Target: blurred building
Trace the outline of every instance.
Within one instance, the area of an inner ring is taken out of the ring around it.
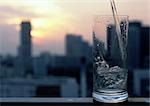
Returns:
[[[129,23],[129,27],[127,41],[123,41],[126,42],[127,42],[127,61],[128,69],[130,70],[149,67],[149,41],[150,31],[150,27],[143,26],[140,21],[133,21]],[[109,25],[107,28],[107,56],[108,56],[110,61],[112,60],[114,65],[115,64],[118,62],[120,63],[121,57],[119,48],[119,44],[117,36],[115,32],[117,32],[114,30],[116,30],[114,26],[113,25]]]
[[[73,34],[69,34],[67,35],[66,36],[66,55],[70,57],[78,57],[79,58],[84,57],[88,60],[86,61],[91,61],[92,59],[91,60],[92,56],[92,48],[88,43],[83,40],[81,36],[78,36]]]
[[[150,27],[146,26],[143,26],[140,21],[132,21],[134,22],[130,22],[129,25],[128,43],[127,50],[128,59],[127,59],[128,64],[128,68],[132,70],[133,69],[149,68],[149,59],[150,61],[149,56],[150,56],[149,51],[149,43],[150,31]]]
[[[81,36],[77,36],[73,34],[68,34],[66,37],[66,56],[60,56],[55,55],[53,56],[48,53],[43,53],[37,56],[32,59],[32,50],[31,33],[30,35],[31,27],[30,22],[22,22],[21,27],[20,44],[18,52],[18,57],[8,56],[4,57],[0,55],[0,79],[1,77],[0,97],[68,97],[91,96],[92,90],[92,59],[92,47],[88,43],[83,40]],[[149,46],[150,26],[143,26],[140,22],[130,22],[129,26],[128,43],[127,51],[128,53],[128,69],[129,67],[128,83],[129,87],[128,88],[129,95],[136,96],[147,96],[150,90],[149,89],[149,62],[150,58],[149,51]],[[119,48],[117,37],[115,33],[115,27],[112,25],[107,28],[107,51],[108,49],[107,55],[113,64],[117,64],[120,59],[120,53],[116,52]],[[98,47],[98,52],[99,50],[103,51],[103,54],[106,54],[105,43],[97,39],[96,47]],[[29,75],[34,76],[31,78],[23,78]],[[91,64],[87,63],[91,61]],[[21,78],[15,78],[19,76]]]
[[[132,69],[136,69],[140,68],[140,50],[141,38],[140,40],[141,36],[141,29],[142,27],[140,22],[130,22],[129,25],[128,40],[127,52],[128,58],[127,57],[128,68],[132,70]]]
[[[128,41],[127,50],[127,62],[129,71],[128,80],[128,89],[129,95],[134,96],[142,96],[144,97],[149,95],[150,89],[149,91],[149,86],[150,86],[148,82],[149,82],[149,63],[150,59],[149,48],[149,42],[150,32],[150,28],[149,26],[145,26],[139,21],[133,21],[129,23]]]
[[[1,80],[1,84],[4,85],[0,87],[0,97],[78,97],[78,86],[76,80],[72,78],[66,77],[50,77],[46,79],[27,79],[19,78],[9,79]]]
[[[149,48],[150,27],[149,26],[145,26],[139,21],[132,21],[128,23],[130,24],[129,25],[127,41],[123,41],[123,42],[127,42],[127,64],[129,72],[128,73],[128,92],[130,96],[148,96],[149,92],[150,92],[149,87],[148,81],[149,79],[149,63],[150,59]],[[119,59],[121,59],[119,50],[119,44],[117,36],[114,30],[115,30],[115,27],[113,25],[109,25],[107,28],[107,56],[109,57],[109,61],[113,60],[112,61],[114,65],[114,60],[115,60],[119,62]],[[121,26],[121,33],[122,31],[123,30]],[[124,34],[123,36],[125,36]]]
[[[149,43],[150,39],[150,27],[148,26],[143,26],[141,30],[142,30],[141,33],[141,37],[140,52],[140,64],[142,69],[145,68],[143,69],[148,68],[146,69],[150,68],[150,63],[149,65],[150,59],[150,51],[149,53],[150,49],[150,41]]]
[[[67,64],[73,63],[72,66],[75,66],[80,68],[80,73],[79,71],[80,79],[79,77],[80,91],[80,96],[82,97],[86,97],[87,95],[87,88],[88,90],[87,82],[88,78],[87,80],[87,70],[86,68],[88,64],[92,62],[92,48],[88,43],[83,40],[81,36],[74,35],[72,34],[68,34],[66,37],[66,55],[69,59],[70,57],[70,63]],[[77,60],[78,61],[73,61],[73,60]]]
[[[10,55],[6,55],[8,56],[2,57],[0,59],[0,79],[14,78],[15,76],[15,70],[16,72],[15,68],[15,64],[14,63],[15,57],[14,57]]]
[[[52,61],[51,63],[52,58],[49,53],[41,53],[40,55],[33,58],[33,67],[34,73],[33,71],[34,75],[33,73],[34,78],[43,78],[48,76],[48,67],[52,65]]]
[[[48,71],[48,75],[59,76],[65,76],[75,78],[80,88],[79,90],[80,94],[79,96],[86,97],[86,96],[92,94],[90,93],[92,92],[88,93],[89,88],[91,91],[92,87],[92,81],[92,77],[90,71],[91,73],[92,69],[90,65],[86,64],[86,62],[85,58],[76,57],[64,56],[54,56],[52,59],[52,65],[47,69],[49,69]]]
[[[17,73],[21,75],[18,76],[24,76],[24,77],[30,74],[33,74],[32,63],[32,48],[31,33],[30,35],[31,29],[31,25],[29,21],[25,21],[21,23],[20,39],[20,43],[18,51],[19,60],[18,64],[19,62],[19,70],[16,71],[20,71]]]
[[[137,69],[139,70],[134,70],[133,73],[133,85],[134,83],[133,88],[134,89],[133,92],[134,96],[136,96],[149,97],[150,91],[149,87],[150,88],[149,78],[150,80],[150,71],[149,73],[150,70],[148,69]]]
[[[82,57],[83,56],[82,49],[82,41],[83,43],[82,38],[81,36],[77,36],[72,34],[68,34],[67,36],[66,34],[66,55],[72,57]]]
[[[63,68],[68,67],[80,67],[80,58],[78,57],[62,56],[53,56],[52,60],[51,64],[52,62],[51,66],[54,67],[65,67]]]

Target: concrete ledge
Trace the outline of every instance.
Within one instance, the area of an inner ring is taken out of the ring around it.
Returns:
[[[93,103],[93,98],[40,98],[36,97],[38,98],[32,97],[34,98],[30,97],[32,98],[22,98],[24,97],[19,98],[15,98],[11,97],[12,98],[0,98],[0,103],[10,103],[8,102],[13,103]],[[142,98],[135,97],[131,98],[128,98],[128,101],[130,102],[134,102],[138,103],[136,102],[150,103],[150,98]]]

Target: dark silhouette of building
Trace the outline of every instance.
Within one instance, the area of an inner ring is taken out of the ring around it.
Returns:
[[[127,52],[128,54],[127,53],[128,58],[127,59],[128,69],[132,69],[130,70],[140,68],[140,43],[141,39],[140,41],[141,33],[141,27],[142,29],[141,23],[137,21],[138,22],[130,22],[129,25],[128,40]]]
[[[148,96],[149,92],[149,90],[147,89],[149,85],[147,82],[148,78],[149,79],[148,75],[149,69],[149,59],[150,61],[149,46],[150,28],[149,26],[145,26],[139,21],[131,21],[133,22],[129,22],[129,26],[128,31],[127,41],[123,39],[123,43],[127,43],[127,67],[129,71],[128,72],[128,92],[130,96]],[[109,25],[107,28],[107,55],[109,58],[109,62],[114,64],[115,63],[115,65],[118,60],[119,63],[119,57],[120,52],[118,52],[119,50],[119,44],[115,31],[116,30],[114,26],[115,25]],[[124,32],[121,26],[120,25],[122,36],[125,36],[122,32]],[[146,82],[141,82],[144,81]]]
[[[21,76],[25,76],[30,75],[33,73],[32,66],[32,44],[30,30],[31,32],[31,25],[29,21],[25,21],[21,23],[20,39],[19,54],[18,53],[19,57],[19,62],[20,66],[18,71],[21,71],[19,72]]]
[[[149,68],[149,63],[150,58],[149,54],[150,56],[149,52],[149,48],[150,34],[150,27],[148,26],[144,26],[143,28],[142,26],[141,33],[141,37],[140,52],[140,60],[141,68]]]
[[[81,57],[83,55],[82,52],[82,37],[81,36],[77,36],[72,34],[68,34],[66,37],[66,55],[72,57]]]
[[[128,63],[128,67],[130,70],[134,69],[145,68],[149,68],[149,41],[150,31],[150,27],[143,26],[140,21],[136,21],[134,22],[135,21],[129,23],[128,45],[127,48],[128,57],[127,61]]]
[[[146,26],[143,26],[141,22],[139,21],[133,21],[129,23],[128,41],[127,50],[127,62],[129,71],[128,76],[128,89],[129,95],[134,96],[148,96],[149,92],[149,90],[144,90],[148,88],[149,84],[146,82],[149,78],[147,74],[148,74],[149,70],[149,55],[150,57],[149,50],[149,41],[150,31],[150,27]],[[145,81],[145,83],[144,83],[140,81]],[[138,85],[140,86],[137,86]]]
[[[79,58],[84,57],[88,60],[86,61],[91,61],[92,59],[92,48],[88,43],[83,40],[81,36],[76,35],[72,34],[67,34],[66,37],[66,55],[70,57],[78,57]]]

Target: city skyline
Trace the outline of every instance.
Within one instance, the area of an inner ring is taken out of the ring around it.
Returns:
[[[67,0],[63,1],[55,0],[57,1],[51,0],[52,1],[46,0],[39,0],[38,2],[34,0],[30,1],[21,1],[23,0],[17,1],[6,0],[4,1],[0,1],[0,10],[2,14],[0,18],[1,22],[0,27],[0,39],[1,45],[0,50],[0,54],[16,54],[17,50],[16,50],[19,45],[20,27],[20,22],[26,20],[30,20],[33,27],[31,34],[32,35],[33,47],[33,54],[37,54],[43,51],[48,51],[53,54],[64,54],[65,50],[64,43],[65,35],[68,33],[74,33],[78,35],[82,35],[85,40],[91,42],[92,40],[92,31],[93,15],[98,14],[102,15],[106,14],[110,14],[111,16],[111,10],[109,2],[109,0],[102,0],[100,1],[96,0],[90,1],[92,0],[85,0],[77,1]],[[141,21],[145,24],[149,24],[149,16],[148,12],[149,8],[149,4],[148,0],[142,0],[144,1],[138,0],[119,0],[121,1],[116,0],[116,4],[118,9],[118,13],[121,14],[128,14],[131,20],[136,19]],[[132,8],[132,11],[128,10]],[[133,7],[134,4],[134,9]]]
[[[31,58],[31,41],[30,43],[31,37],[30,32],[32,28],[29,22],[25,21],[21,23],[20,45],[20,49],[17,57],[13,56],[0,56],[0,67],[1,65],[0,74],[0,78],[6,80],[2,80],[1,94],[0,97],[55,97],[72,97],[70,96],[81,97],[90,96],[91,98],[93,77],[92,76],[93,71],[91,47],[87,42],[82,39],[82,37],[74,34],[70,34],[66,36],[65,44],[66,50],[66,55],[62,56],[55,55],[51,55],[48,53],[44,53],[37,56]],[[129,95],[134,96],[141,96],[147,97],[149,93],[149,89],[147,89],[149,86],[148,80],[149,78],[149,44],[148,46],[149,40],[149,31],[150,27],[142,26],[141,27],[142,23],[138,21],[139,22],[130,22],[128,46],[130,48],[128,49],[130,65],[129,70],[129,76],[128,89]],[[111,54],[116,51],[117,47],[111,46],[109,50],[105,51],[103,42],[101,42],[99,47],[103,50],[104,54]],[[116,40],[108,36],[108,43],[111,45]],[[113,36],[113,28],[106,34]],[[118,54],[114,53],[113,56],[118,58]],[[33,70],[31,72],[30,64],[32,63]],[[65,84],[65,91],[58,88],[62,88]],[[74,88],[75,90],[68,92],[68,90]],[[137,37],[134,38],[136,32]],[[43,84],[47,84],[44,87]],[[20,59],[23,60],[21,63]],[[136,55],[135,53],[136,50]],[[87,75],[87,80],[86,78]],[[57,88],[56,86],[57,83]]]

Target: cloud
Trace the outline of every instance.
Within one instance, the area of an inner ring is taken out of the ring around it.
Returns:
[[[17,7],[13,8],[15,7],[5,6],[0,6],[0,10],[1,16],[0,14],[0,19],[6,18],[21,17],[30,17],[34,18],[36,17],[40,17],[42,16],[31,11],[24,11],[27,9],[24,9],[28,7]]]

